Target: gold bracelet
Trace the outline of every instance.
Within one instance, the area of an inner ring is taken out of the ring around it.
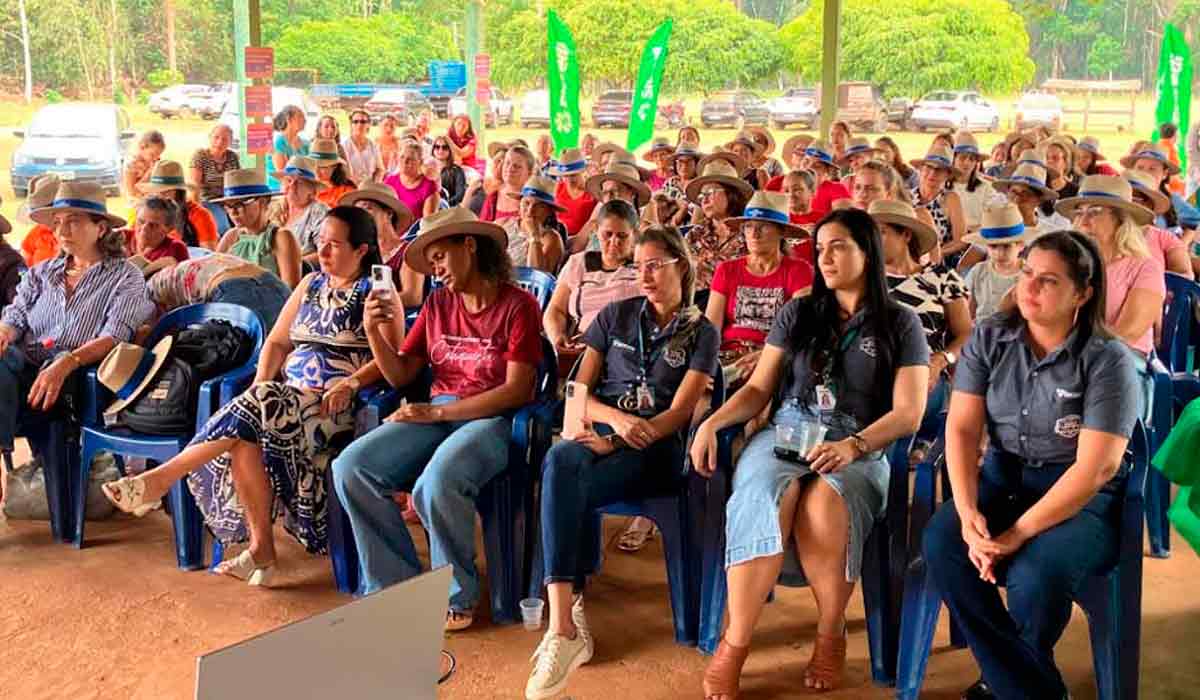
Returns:
[[[76,355],[75,351],[70,351],[66,353],[66,356],[75,362],[77,370],[84,366],[82,360]]]

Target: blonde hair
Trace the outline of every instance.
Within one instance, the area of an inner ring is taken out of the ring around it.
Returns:
[[[870,171],[878,174],[882,180],[889,198],[906,203],[912,204],[911,194],[902,181],[900,175],[893,166],[878,160],[869,160],[860,167],[860,171]]]
[[[1143,259],[1150,257],[1150,252],[1142,226],[1138,225],[1128,213],[1123,210],[1113,208],[1113,213],[1119,222],[1113,235],[1114,245],[1117,257],[1129,257]]]

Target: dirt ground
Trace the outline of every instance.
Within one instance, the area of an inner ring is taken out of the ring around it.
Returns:
[[[158,511],[140,520],[121,517],[89,525],[87,546],[81,550],[52,542],[46,522],[14,521],[0,524],[0,611],[0,697],[6,700],[85,699],[173,700],[193,697],[197,656],[348,602],[334,588],[328,559],[308,555],[279,530],[281,564],[288,568],[283,589],[255,590],[238,581],[175,568],[170,520]],[[699,698],[700,677],[706,661],[696,650],[674,645],[662,550],[657,540],[637,555],[626,555],[607,547],[605,566],[588,588],[587,612],[598,643],[596,657],[574,675],[564,697],[574,700],[624,698],[643,700]],[[1141,697],[1153,700],[1193,698],[1200,679],[1200,603],[1194,583],[1200,575],[1200,559],[1175,537],[1176,553],[1168,560],[1145,559],[1142,638]],[[776,602],[767,608],[743,677],[743,700],[804,697],[799,677],[810,655],[817,615],[807,590],[778,588]],[[516,626],[494,627],[483,611],[473,629],[447,637],[446,646],[459,659],[458,671],[441,689],[438,697],[472,699],[521,698],[538,634]],[[951,700],[979,674],[968,651],[948,649],[946,617],[943,613],[922,697]],[[872,700],[891,697],[891,691],[871,686],[861,597],[856,593],[850,606],[847,686],[827,698]],[[1095,698],[1086,620],[1078,609],[1056,653],[1075,699]],[[608,518],[605,536],[611,542],[622,522]],[[413,538],[423,550],[424,537]]]

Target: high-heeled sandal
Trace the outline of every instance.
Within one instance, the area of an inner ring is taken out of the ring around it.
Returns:
[[[244,550],[220,569],[214,569],[214,574],[227,575],[247,582],[249,586],[272,587],[278,568],[275,562],[260,564],[255,562],[249,550]]]
[[[812,657],[804,673],[805,687],[814,692],[827,692],[837,689],[842,684],[846,663],[846,638],[844,634],[840,636],[831,636],[818,633],[814,645]],[[809,686],[810,681],[815,683],[820,682],[824,687]]]
[[[160,499],[147,499],[145,479],[139,475],[134,477],[123,477],[111,482],[102,484],[101,489],[106,498],[118,509],[140,518],[158,506]]]
[[[736,700],[740,691],[740,680],[741,672],[750,650],[749,646],[740,647],[730,644],[723,637],[717,649],[703,674],[703,688],[705,700],[719,696],[725,696]]]

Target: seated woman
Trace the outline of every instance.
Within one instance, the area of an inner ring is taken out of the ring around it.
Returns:
[[[306,156],[292,156],[282,170],[275,174],[283,189],[283,197],[272,201],[267,214],[275,224],[292,232],[299,244],[302,261],[311,268],[318,263],[318,240],[322,227],[322,222],[330,207],[317,199],[317,194],[327,189],[327,185],[318,179],[316,161]]]
[[[976,233],[981,226],[982,212],[986,205],[997,197],[989,181],[981,178],[983,162],[986,156],[980,149],[974,136],[970,131],[963,130],[956,132],[953,150],[954,158],[953,163],[957,173],[953,179],[952,188],[959,198],[962,206],[966,233]]]
[[[361,562],[361,594],[369,594],[418,574],[422,568],[401,512],[391,496],[409,491],[430,539],[431,567],[453,567],[446,627],[457,631],[471,626],[481,590],[475,565],[475,497],[486,483],[508,468],[513,412],[533,398],[537,366],[541,360],[540,312],[536,299],[512,283],[512,266],[506,254],[506,235],[499,225],[479,221],[467,210],[457,206],[424,217],[425,231],[410,245],[405,259],[414,270],[441,279],[445,285],[431,293],[400,347],[389,339],[388,330],[400,337],[405,317],[398,301],[376,293],[368,303],[367,332],[379,368],[392,386],[406,386],[428,367],[432,373],[431,403],[404,404],[381,426],[356,440],[333,462],[333,479],[337,494],[351,522]]]
[[[556,215],[565,209],[555,201],[555,182],[538,174],[528,179],[519,194],[507,193],[507,197],[519,199],[519,216],[515,219],[510,219],[503,225],[508,236],[508,254],[514,266],[529,267],[556,275],[564,257],[564,241]]]
[[[949,396],[949,379],[958,354],[970,335],[972,325],[965,284],[956,271],[940,264],[923,265],[918,261],[937,246],[937,232],[930,226],[919,220],[911,206],[901,202],[878,201],[872,204],[869,212],[880,227],[888,286],[892,299],[916,313],[921,321],[930,353],[928,397],[924,416],[911,457],[914,462],[921,460],[936,438],[940,427],[938,417],[945,409]]]
[[[408,246],[413,239],[407,235],[414,220],[412,213],[396,196],[392,188],[382,183],[367,182],[360,188],[343,196],[340,203],[347,206],[356,206],[367,211],[375,222],[382,262],[392,269],[394,282],[399,292],[402,304],[407,308],[418,308],[424,299],[425,276],[415,271],[403,261]]]
[[[204,207],[189,198],[189,193],[194,193],[198,188],[184,180],[182,165],[175,161],[161,159],[155,166],[147,182],[140,184],[139,189],[144,196],[159,196],[171,201],[178,207],[179,215],[170,232],[171,238],[181,241],[185,246],[202,247],[211,250],[215,249],[219,241],[217,224],[212,214]]]
[[[268,331],[274,327],[278,316],[291,294],[291,289],[271,272],[235,256],[222,253],[215,253],[186,260],[153,274],[146,282],[150,297],[157,308],[158,316],[177,308],[191,304],[208,303],[227,303],[240,305],[255,311],[261,318],[264,329]]]
[[[324,473],[326,452],[355,429],[351,406],[356,390],[380,379],[363,327],[363,307],[370,289],[370,266],[379,262],[373,224],[368,214],[354,207],[337,207],[330,211],[320,231],[320,271],[307,275],[288,300],[262,349],[252,387],[214,414],[182,453],[145,473],[106,484],[103,492],[117,508],[141,517],[181,478],[185,478],[212,534],[226,544],[249,540],[249,548],[218,565],[216,572],[245,580],[251,585],[271,587],[279,571],[271,525],[282,506],[285,528],[311,553],[323,553],[327,546],[327,498]]]
[[[818,139],[812,142],[804,151],[805,155],[800,168],[812,172],[816,180],[816,185],[809,210],[816,216],[818,221],[832,210],[834,202],[850,198],[850,192],[837,178],[840,172],[833,149],[826,141]]]
[[[1147,243],[1151,254],[1167,271],[1193,279],[1194,273],[1188,245],[1181,238],[1152,223],[1143,227]],[[1171,207],[1170,199],[1157,188],[1157,182],[1153,176],[1143,171],[1129,169],[1120,174],[1131,184],[1134,203],[1151,210],[1158,217],[1169,211]]]
[[[589,388],[584,429],[553,446],[543,462],[541,524],[550,625],[534,654],[535,665],[526,686],[525,697],[531,700],[556,697],[565,687],[570,673],[592,657],[594,642],[584,616],[582,592],[590,562],[580,558],[588,548],[580,525],[596,508],[622,500],[670,493],[684,476],[686,433],[696,407],[717,368],[718,333],[692,303],[695,273],[685,241],[674,228],[652,228],[640,234],[635,255],[642,295],[607,305],[584,335],[587,348],[575,380]],[[627,347],[644,348],[630,354]]]
[[[748,252],[747,256],[720,263],[715,271],[705,315],[721,334],[720,363],[725,375],[726,392],[731,393],[748,380],[756,365],[775,317],[786,302],[808,291],[812,286],[813,270],[809,263],[783,254],[785,236],[802,234],[804,230],[787,222],[787,195],[757,191],[747,205],[743,216],[727,219],[728,226],[740,227]]]
[[[216,233],[218,237],[222,235],[230,228],[231,224],[225,211],[220,205],[210,201],[222,196],[224,173],[241,168],[237,152],[229,148],[233,140],[233,130],[228,124],[219,123],[210,130],[208,147],[197,149],[193,154],[189,162],[189,181],[198,187],[198,197],[206,211],[210,213],[217,228]]]
[[[635,232],[638,228],[638,215],[632,204],[621,200],[613,200],[599,207],[597,218],[597,236],[600,242],[600,250],[577,253],[569,258],[557,280],[554,292],[543,317],[543,324],[546,335],[558,352],[560,376],[566,376],[584,350],[583,336],[601,310],[611,303],[636,296],[640,289],[636,273],[632,266]]]
[[[160,269],[188,259],[189,255],[188,247],[181,241],[170,237],[170,233],[177,229],[181,213],[173,201],[156,196],[152,196],[139,201],[136,208],[138,217],[135,230],[126,230],[126,241],[127,249],[134,258],[132,262],[140,267],[146,276],[150,275],[148,263],[158,262],[154,269]]]
[[[11,452],[19,415],[27,411],[50,411],[62,396],[71,394],[68,381],[77,369],[100,362],[117,343],[129,341],[153,311],[141,272],[126,259],[123,235],[118,229],[127,222],[107,212],[105,194],[99,184],[86,182],[63,182],[54,201],[29,213],[34,221],[54,228],[63,253],[30,269],[20,281],[15,297],[0,316],[0,437],[0,452]]]
[[[295,236],[287,229],[270,222],[267,212],[271,198],[281,193],[268,189],[262,176],[253,168],[226,172],[224,197],[211,200],[224,206],[234,225],[221,239],[216,251],[225,252],[243,259],[275,274],[293,289],[299,283],[301,266],[300,249]]]
[[[1083,136],[1075,147],[1074,162],[1074,178],[1077,182],[1088,175],[1118,175],[1117,171],[1110,165],[1106,161],[1097,138],[1092,136]]]
[[[740,232],[725,223],[728,218],[741,216],[753,189],[726,160],[711,157],[702,167],[702,174],[691,181],[686,188],[687,199],[698,207],[687,234],[690,249],[697,268],[696,290],[705,291],[711,287],[713,275],[719,262],[746,255],[745,241]]]
[[[458,206],[462,204],[467,188],[467,176],[461,163],[461,156],[458,148],[448,135],[434,137],[432,147],[432,156],[439,163],[440,185],[448,206]]]
[[[948,266],[954,267],[968,246],[961,238],[967,233],[962,204],[958,194],[953,191],[949,184],[954,177],[961,175],[954,165],[953,151],[948,147],[934,146],[924,158],[911,161],[911,165],[919,171],[918,185],[911,191],[914,208],[927,210],[939,235],[940,260],[945,260]]]
[[[884,511],[890,473],[883,452],[897,438],[913,433],[923,415],[928,377],[928,349],[917,315],[892,300],[888,294],[880,236],[874,220],[863,211],[836,210],[817,226],[818,272],[811,295],[788,302],[777,317],[751,380],[698,429],[691,448],[692,465],[705,474],[717,468],[716,432],[752,418],[772,404],[771,423],[798,428],[800,420],[819,421],[827,430],[826,439],[794,462],[775,456],[776,431],[772,426],[753,435],[737,463],[726,519],[726,569],[729,622],[722,641],[704,675],[704,696],[709,700],[730,700],[738,695],[739,677],[761,612],[782,571],[785,583],[810,582],[819,609],[813,657],[803,676],[805,687],[826,691],[840,686],[846,662],[845,609],[861,570],[864,544],[876,520]]]
[[[1046,183],[1047,174],[1044,166],[1035,161],[1021,162],[1009,175],[993,180],[993,186],[995,190],[1005,195],[1010,203],[1016,205],[1021,215],[1023,224],[1032,237],[1061,229],[1063,217],[1056,214],[1052,219],[1044,216],[1040,207],[1042,202],[1054,202],[1058,196]]]
[[[356,183],[349,177],[346,163],[336,140],[316,138],[310,146],[309,157],[315,166],[317,179],[322,186],[316,194],[317,201],[329,208],[337,206],[342,197],[356,188]],[[323,117],[327,124],[332,118]]]
[[[983,674],[964,698],[1067,698],[1067,690],[1052,653],[1071,616],[1072,602],[1083,582],[1112,566],[1117,557],[1124,476],[1121,460],[1139,412],[1137,380],[1130,354],[1104,329],[1105,267],[1096,243],[1080,233],[1061,231],[1042,236],[1030,243],[1016,290],[1016,308],[978,324],[959,361],[946,431],[946,462],[955,499],[942,505],[924,531],[922,550],[929,574],[958,624]],[[991,446],[980,469],[980,446],[986,430]],[[996,584],[1007,583],[1007,610]]]

